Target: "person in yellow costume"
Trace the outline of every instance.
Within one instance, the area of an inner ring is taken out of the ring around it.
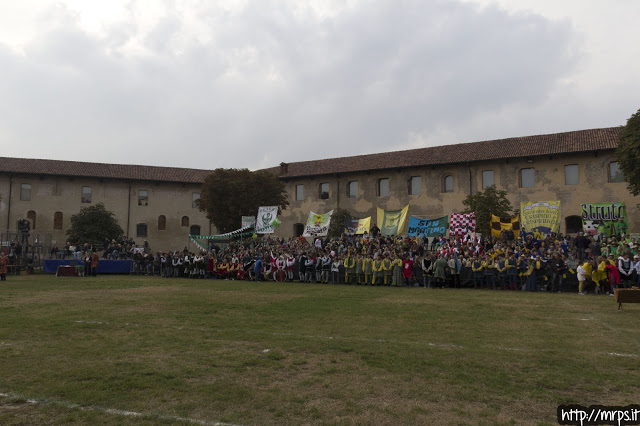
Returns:
[[[389,281],[392,273],[392,262],[388,254],[383,258],[382,262],[382,266],[384,279],[384,283],[385,287],[390,285]]]
[[[473,278],[474,288],[478,288],[478,284],[481,288],[482,286],[484,277],[483,274],[483,267],[484,263],[481,259],[476,256],[474,256],[471,263],[472,270],[473,274]]]
[[[367,254],[362,263],[363,264],[364,280],[364,285],[368,285],[371,284],[371,278],[373,271],[373,261],[371,258],[371,254]]]
[[[362,276],[364,269],[362,256],[359,254],[357,254],[355,260],[355,275],[354,280],[355,278],[355,283],[359,285],[362,283]]]
[[[383,278],[382,255],[381,255],[374,260],[372,265],[373,275],[372,285],[379,285],[381,282]]]
[[[588,260],[584,264],[577,267],[577,276],[579,283],[579,295],[586,295],[586,279],[592,275],[593,269],[592,260]]]
[[[228,275],[230,264],[229,266],[229,262],[227,258],[225,258],[221,264],[219,264],[217,269],[220,277],[224,279],[228,279]]]
[[[354,275],[356,263],[354,257],[352,256],[350,251],[349,251],[346,258],[345,259],[344,263],[345,271],[345,284],[350,284],[350,278],[353,274]]]
[[[536,291],[537,289],[535,272],[534,271],[536,266],[534,259],[528,259],[527,263],[527,267],[523,274],[526,280],[525,289],[527,291]]]
[[[600,292],[601,283],[605,282],[607,278],[607,272],[606,265],[609,263],[606,257],[603,256],[599,258],[600,261],[596,270],[593,270],[591,277],[596,286],[596,293]]]

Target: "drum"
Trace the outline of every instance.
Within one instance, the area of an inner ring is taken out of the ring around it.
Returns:
[[[284,282],[286,279],[286,272],[285,270],[281,270],[279,269],[276,274],[276,280],[279,282]]]

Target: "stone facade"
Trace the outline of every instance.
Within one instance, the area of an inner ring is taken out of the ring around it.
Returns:
[[[527,158],[473,162],[466,164],[402,168],[316,176],[285,178],[290,196],[291,204],[281,215],[282,224],[276,233],[282,236],[295,235],[306,221],[309,211],[324,213],[332,209],[341,208],[349,210],[354,217],[363,218],[371,216],[374,224],[378,207],[389,210],[400,209],[409,204],[409,215],[425,218],[435,218],[464,210],[463,201],[468,195],[483,190],[483,176],[486,184],[494,183],[498,189],[505,190],[514,208],[519,209],[521,202],[561,200],[562,218],[560,232],[577,232],[575,222],[581,213],[580,205],[584,203],[607,202],[626,202],[631,233],[640,230],[639,200],[628,192],[626,183],[610,179],[611,164],[616,162],[615,151],[605,151]],[[350,182],[357,182],[358,190],[356,196],[350,196],[349,191]],[[533,182],[527,182],[527,173],[522,177],[522,169],[533,169]],[[389,192],[380,193],[381,179],[388,179]],[[304,196],[302,200],[296,200],[296,187],[303,184]],[[322,199],[319,186],[324,183],[328,185],[328,197]],[[419,184],[412,178],[419,177]]]
[[[139,245],[146,239],[154,250],[171,250],[180,249],[188,244],[188,234],[193,231],[207,235],[212,231],[208,218],[193,205],[194,194],[199,197],[201,184],[154,181],[129,181],[114,179],[100,179],[88,177],[76,177],[37,175],[24,173],[10,175],[3,173],[0,177],[0,229],[16,231],[18,222],[21,218],[30,219],[33,234],[51,234],[52,238],[59,246],[65,243],[71,216],[79,212],[82,207],[103,203],[108,211],[112,211],[127,236],[132,237]]]
[[[285,181],[291,204],[280,216],[281,224],[275,236],[288,237],[300,234],[310,212],[323,213],[336,208],[348,209],[354,217],[376,219],[377,207],[389,210],[409,206],[409,215],[425,218],[435,218],[463,210],[462,200],[491,183],[506,191],[514,209],[526,201],[561,201],[562,217],[561,232],[578,232],[582,203],[626,202],[631,233],[640,229],[639,201],[630,194],[616,169],[615,149],[621,127],[617,127],[489,141],[285,164],[270,170]],[[210,170],[7,158],[0,158],[0,230],[16,231],[18,220],[25,217],[35,223],[34,233],[51,234],[57,244],[64,244],[66,231],[70,226],[70,217],[82,207],[102,202],[108,210],[113,211],[125,234],[141,244],[146,238],[154,250],[173,250],[186,246],[189,233],[216,234],[207,217],[192,204]]]

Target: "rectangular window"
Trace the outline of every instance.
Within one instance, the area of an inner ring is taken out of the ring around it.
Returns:
[[[329,197],[329,183],[320,183],[319,192],[319,198],[322,199],[328,199]]]
[[[146,190],[139,190],[138,193],[138,205],[141,206],[147,206],[148,204],[148,191]]]
[[[357,198],[358,196],[358,181],[350,181],[348,184],[348,194],[347,194],[349,198]]]
[[[525,188],[530,188],[535,186],[535,172],[533,168],[524,168],[526,169],[521,169],[520,174],[520,187]]]
[[[486,170],[482,172],[482,188],[483,190],[488,187],[494,185],[494,171],[492,170]]]
[[[197,208],[199,207],[200,193],[192,193],[192,208]]]
[[[139,237],[147,237],[147,225],[145,224],[137,224],[136,227],[136,236]]]
[[[609,182],[615,183],[618,182],[623,182],[625,181],[624,176],[622,172],[619,167],[618,162],[611,162],[609,166]]]
[[[378,196],[382,197],[387,196],[389,196],[389,179],[387,178],[383,178],[378,180]]]
[[[83,186],[82,189],[81,199],[81,203],[91,203],[92,201],[92,188],[88,186]]]
[[[419,176],[414,176],[410,178],[409,185],[409,195],[420,195],[421,193],[421,177]]]
[[[579,169],[578,165],[574,164],[572,165],[565,165],[565,185],[578,185],[579,183]]]
[[[296,185],[295,189],[296,191],[295,195],[296,194],[295,198],[297,201],[301,201],[304,200],[304,185]]]
[[[31,197],[31,184],[21,184],[20,200],[23,201],[30,201]]]

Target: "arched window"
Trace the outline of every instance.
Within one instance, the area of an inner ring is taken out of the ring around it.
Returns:
[[[54,215],[53,226],[54,230],[62,230],[63,222],[63,216],[62,212],[55,212]]]
[[[32,210],[29,210],[27,214],[27,218],[30,222],[31,226],[30,228],[31,230],[35,230],[36,228],[36,212]]]
[[[190,228],[190,234],[195,235],[200,235],[201,229],[199,225],[192,225]]]
[[[145,224],[137,224],[136,227],[136,236],[139,237],[147,237],[147,225]]]
[[[181,220],[181,226],[186,227],[190,226],[189,225],[189,217],[187,216],[183,216]]]
[[[453,176],[449,175],[448,175],[444,177],[443,184],[443,192],[453,192],[454,190],[454,185]]]
[[[166,216],[162,215],[161,214],[158,218],[158,230],[166,230]]]

